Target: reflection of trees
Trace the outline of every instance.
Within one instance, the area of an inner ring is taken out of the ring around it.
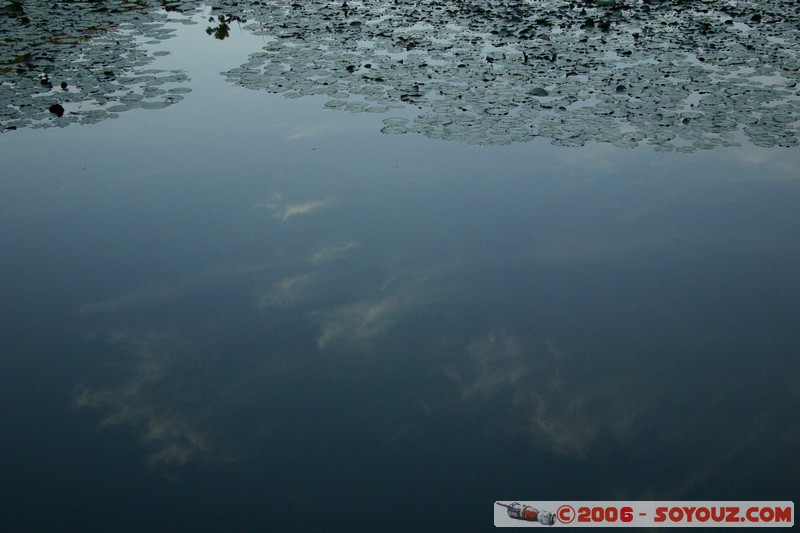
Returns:
[[[389,122],[387,132],[417,131],[429,136],[475,143],[503,143],[543,136],[560,145],[581,145],[593,140],[631,147],[646,142],[665,150],[690,150],[733,144],[741,130],[757,145],[790,147],[797,144],[799,53],[797,29],[800,18],[791,2],[729,2],[721,0],[684,0],[678,3],[649,0],[526,2],[437,1],[403,2],[336,2],[313,0],[301,3],[277,2],[252,6],[244,16],[261,24],[250,27],[268,40],[266,46],[243,65],[226,73],[231,82],[292,97],[314,94],[331,96],[328,107],[352,111],[383,111],[396,107],[415,112],[413,123]]]
[[[153,42],[167,39],[171,33],[163,27],[167,16],[158,10],[185,11],[190,8],[175,2],[140,1],[98,2],[47,2],[40,0],[30,0],[23,2],[14,1],[0,10],[0,32],[3,36],[0,58],[0,83],[1,87],[0,128],[6,130],[30,126],[66,125],[72,122],[88,123],[114,117],[120,112],[133,108],[158,108],[177,102],[188,89],[172,88],[165,84],[186,81],[186,76],[179,72],[140,71],[154,59],[145,53],[137,38],[144,37]]]
[[[220,15],[216,18],[218,22],[217,26],[210,26],[206,28],[206,32],[208,35],[212,35],[219,40],[223,40],[229,36],[231,22],[236,22],[240,23],[244,21],[237,16],[229,15]],[[215,19],[211,17],[207,20],[211,23],[213,23]]]

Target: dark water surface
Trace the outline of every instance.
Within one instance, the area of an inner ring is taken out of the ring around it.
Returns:
[[[797,500],[800,475],[800,150],[791,144],[796,122],[782,128],[792,134],[761,147],[735,129],[710,149],[659,151],[629,135],[624,142],[597,142],[590,136],[574,147],[551,145],[556,134],[503,145],[510,137],[441,139],[431,132],[383,135],[386,117],[410,119],[423,103],[373,113],[324,108],[331,96],[286,97],[232,83],[229,72],[271,41],[233,20],[224,41],[207,34],[209,7],[191,25],[167,23],[173,38],[141,45],[146,52],[171,51],[143,67],[183,73],[162,88],[186,87],[163,110],[128,108],[90,124],[49,127],[90,108],[89,100],[66,102],[64,118],[45,112],[0,135],[0,451],[0,529],[12,531],[484,530],[492,527],[494,500]]]

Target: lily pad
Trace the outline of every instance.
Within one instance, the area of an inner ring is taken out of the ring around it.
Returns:
[[[411,11],[405,3],[358,4],[359,24],[337,24],[329,1],[311,0],[281,11],[248,5],[246,17],[281,28],[273,37],[292,46],[268,45],[246,63],[251,68],[292,65],[277,82],[262,84],[231,69],[227,75],[230,82],[292,96],[298,91],[313,94],[303,86],[310,71],[300,68],[313,60],[314,84],[326,83],[352,98],[404,106],[417,112],[413,129],[431,137],[481,144],[504,143],[510,138],[528,140],[533,132],[553,138],[563,145],[582,145],[590,139],[625,146],[668,143],[677,137],[705,149],[719,144],[718,136],[772,113],[777,103],[797,100],[797,95],[768,80],[780,74],[778,65],[798,65],[797,12],[787,0],[772,4],[739,2],[734,13],[725,0],[686,0],[678,4],[592,0],[581,3],[581,10],[568,1],[465,3],[443,9],[440,1],[421,1]],[[777,120],[760,127],[773,130],[769,137],[759,136],[758,142],[786,143],[793,139],[798,125],[798,108],[787,105],[776,116]],[[752,33],[749,25],[755,13],[776,23]],[[455,122],[460,113],[474,117],[470,125]],[[356,111],[360,108],[349,104],[329,107]],[[731,23],[709,27],[708,20],[725,20]],[[726,108],[726,118],[717,117],[720,107]],[[754,65],[749,74],[738,65]],[[552,114],[558,121],[546,124]],[[640,38],[646,27],[647,39]]]

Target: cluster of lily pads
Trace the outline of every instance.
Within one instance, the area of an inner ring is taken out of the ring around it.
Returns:
[[[64,126],[73,123],[92,123],[117,116],[121,112],[136,108],[162,108],[177,102],[191,89],[181,85],[189,79],[182,71],[147,69],[155,55],[144,52],[143,43],[154,44],[170,37],[174,31],[165,27],[168,17],[165,8],[189,10],[197,6],[152,1],[60,2],[37,0],[13,0],[0,9],[0,31],[3,37],[0,47],[0,129],[6,131],[24,127]]]
[[[800,117],[800,11],[795,0],[495,0],[264,0],[260,1],[210,0],[221,26],[206,30],[220,40],[228,35],[220,29],[228,20],[249,21],[247,27],[265,40],[265,46],[240,66],[222,73],[233,83],[294,98],[310,95],[328,96],[327,109],[398,114],[384,120],[383,133],[396,134],[412,131],[431,137],[477,144],[502,144],[546,136],[558,145],[580,146],[593,140],[626,147],[648,143],[660,150],[690,151],[737,144],[742,135],[758,146],[797,146]],[[102,2],[10,0],[0,8],[0,130],[96,122],[133,108],[162,108],[181,100],[187,78],[183,72],[146,69],[153,58],[142,47],[169,38],[173,31],[165,26],[170,11],[197,13],[199,4],[186,0],[110,0]]]
[[[383,133],[417,132],[431,137],[478,144],[503,144],[543,136],[562,146],[580,146],[595,140],[625,147],[648,143],[660,150],[690,151],[737,144],[742,135],[758,146],[796,146],[800,104],[800,13],[794,0],[753,1],[741,0],[503,0],[488,2],[481,0],[277,0],[245,4],[217,0],[216,7],[250,21],[247,27],[264,38],[266,45],[242,65],[223,73],[232,83],[293,98],[309,95],[328,95],[327,108],[357,112],[387,112],[396,108],[398,116],[385,119]]]

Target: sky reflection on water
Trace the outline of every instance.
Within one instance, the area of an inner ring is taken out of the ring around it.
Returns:
[[[323,97],[288,99],[231,85],[220,74],[262,44],[235,25],[226,41],[213,40],[201,26],[181,26],[153,67],[186,70],[193,88],[180,103],[161,110],[133,110],[94,125],[7,132],[0,140],[4,169],[1,216],[2,384],[4,525],[11,529],[166,529],[284,529],[297,526],[311,505],[326,508],[302,527],[351,529],[385,522],[388,508],[394,517],[385,529],[488,528],[497,499],[795,499],[800,421],[797,416],[800,231],[797,148],[730,147],[683,155],[589,143],[580,149],[552,146],[542,139],[505,146],[473,146],[414,135],[381,135],[383,115],[325,110]],[[464,508],[458,516],[442,516],[442,507]],[[43,517],[42,504],[57,512]]]

